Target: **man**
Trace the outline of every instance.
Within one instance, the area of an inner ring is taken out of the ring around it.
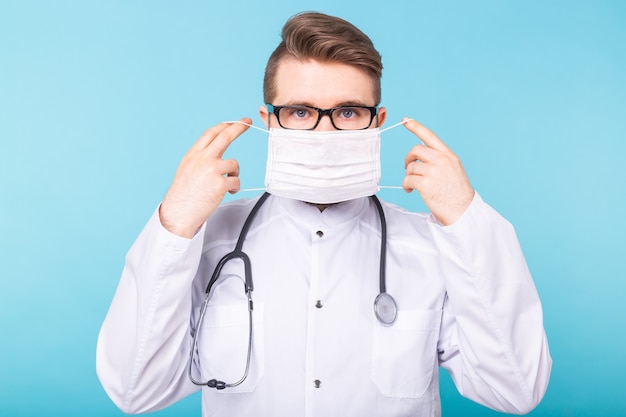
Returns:
[[[528,413],[543,398],[552,364],[542,323],[541,305],[512,227],[474,192],[458,158],[438,137],[416,121],[404,119],[404,126],[423,142],[408,151],[403,189],[419,192],[432,214],[410,213],[389,204],[367,197],[372,191],[371,166],[377,166],[377,154],[353,162],[353,156],[376,141],[387,112],[380,104],[381,57],[364,34],[344,20],[314,12],[292,17],[283,28],[283,40],[268,61],[264,85],[266,106],[259,113],[271,131],[266,197],[220,204],[226,192],[239,191],[238,163],[221,158],[230,143],[245,131],[251,119],[219,124],[205,132],[184,157],[163,201],[129,252],[121,281],[99,336],[96,369],[107,393],[125,413],[139,413],[162,408],[203,387],[203,416],[440,416],[439,367],[447,368],[462,395],[491,408],[508,413]],[[230,261],[221,258],[236,249]]]

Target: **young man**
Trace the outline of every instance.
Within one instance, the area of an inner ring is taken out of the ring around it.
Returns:
[[[292,17],[283,28],[283,40],[268,61],[264,86],[266,106],[260,108],[261,117],[271,129],[267,196],[220,205],[225,193],[239,190],[237,161],[221,159],[229,144],[246,130],[249,118],[237,123],[222,123],[206,131],[183,158],[169,191],[128,254],[121,281],[99,336],[96,368],[106,392],[125,413],[139,413],[162,408],[203,387],[203,416],[440,416],[439,366],[449,370],[461,394],[490,408],[509,413],[526,413],[537,405],[546,390],[551,367],[540,302],[511,225],[476,195],[457,157],[437,136],[415,121],[406,118],[404,126],[422,141],[407,153],[404,189],[419,192],[432,214],[411,213],[369,197],[377,188],[378,129],[387,114],[380,104],[381,57],[365,35],[346,21],[317,13],[305,13]]]

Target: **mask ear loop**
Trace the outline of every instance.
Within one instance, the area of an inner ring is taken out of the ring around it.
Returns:
[[[242,124],[268,134],[271,133],[267,130],[254,125],[237,120],[232,121],[224,121],[223,123],[235,124],[234,123]],[[412,119],[407,118],[397,123],[383,129],[379,129],[379,133],[383,134],[382,133],[395,128],[399,126],[403,125]],[[251,192],[266,191],[266,188],[262,187],[260,188],[251,188],[241,189],[237,192]],[[404,189],[400,186],[385,186],[379,185],[379,189]]]
[[[270,133],[269,130],[264,129],[254,125],[237,120],[233,120],[235,121],[224,121],[223,123],[233,124],[235,123],[245,125],[265,133]],[[404,120],[388,127],[379,130],[380,133],[382,133],[395,128],[406,123],[412,119],[404,119]]]
[[[267,130],[254,125],[250,124],[237,120],[235,121],[224,121],[223,123],[233,124],[237,123],[238,124],[246,125],[247,126],[255,129],[269,134],[270,132]]]
[[[413,119],[405,119],[402,121],[385,128],[380,130],[379,132],[382,134],[382,133],[395,128],[401,125],[403,125]]]
[[[247,126],[268,134],[270,133],[268,130],[258,127],[248,123],[243,122],[238,120],[233,120],[235,121],[225,121],[222,123],[236,124],[234,123],[245,125]],[[237,192],[256,192],[261,191],[265,192],[267,188],[263,187],[259,187],[261,188],[249,188],[241,189]]]
[[[404,119],[400,122],[392,125],[386,128],[380,130],[381,135],[382,133],[395,128],[402,125],[413,119],[409,119],[407,118],[405,119]],[[387,186],[379,185],[379,189],[403,189],[403,187],[399,186]]]

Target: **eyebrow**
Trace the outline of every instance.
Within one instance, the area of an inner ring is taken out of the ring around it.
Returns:
[[[331,108],[341,107],[358,106],[371,107],[375,106],[369,106],[365,103],[359,100],[350,100],[348,101],[344,101],[336,104]],[[292,106],[306,106],[318,108],[320,107],[314,105],[310,102],[304,101],[290,101],[283,105]]]

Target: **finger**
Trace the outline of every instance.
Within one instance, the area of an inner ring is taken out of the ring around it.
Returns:
[[[225,178],[225,182],[227,191],[231,194],[234,194],[240,190],[240,181],[239,177],[235,176],[229,176]]]
[[[421,176],[430,175],[432,172],[432,165],[428,164],[420,163],[422,162],[413,161],[406,166],[406,175]]]
[[[405,191],[410,192],[414,190],[422,194],[428,185],[428,184],[432,184],[432,180],[426,175],[417,175],[407,174],[403,180],[402,186]]]
[[[402,187],[405,192],[409,193],[413,191],[413,190],[417,190],[416,179],[412,176],[407,175],[403,180]]]
[[[402,120],[405,121],[404,125],[407,129],[413,133],[427,146],[431,148],[440,150],[445,151],[450,151],[450,149],[446,146],[444,142],[439,139],[434,133],[420,123],[412,119],[406,118]]]
[[[218,134],[230,125],[227,123],[221,123],[206,130],[194,144],[190,149],[198,151],[205,149],[214,139]]]
[[[239,166],[238,162],[234,159],[228,159],[230,160],[225,160],[221,161],[223,166],[222,171],[226,176],[231,177],[237,177],[239,174]]]
[[[219,134],[233,125],[237,125],[245,128],[241,131],[243,132],[248,128],[247,126],[239,123],[233,123],[223,122],[212,127],[206,130],[196,142],[192,147],[192,149],[197,151],[205,149],[210,144],[217,138]],[[243,123],[252,124],[251,119],[247,118],[240,119]]]
[[[232,123],[218,134],[209,144],[206,148],[216,157],[221,158],[228,147],[232,142],[249,128],[248,124],[252,124],[252,120],[248,118],[244,118],[239,121],[246,123]]]
[[[405,158],[405,169],[411,162],[418,161],[425,162],[429,162],[433,160],[436,156],[439,151],[421,144],[417,144],[407,154]]]

